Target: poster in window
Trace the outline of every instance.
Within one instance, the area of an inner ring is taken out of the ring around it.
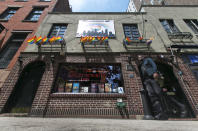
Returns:
[[[105,92],[107,93],[111,93],[112,92],[111,85],[112,84],[106,83],[105,84]]]
[[[91,86],[91,92],[93,93],[97,93],[98,91],[97,92],[98,88],[97,83],[92,83]]]
[[[99,93],[104,93],[104,84],[98,84]]]
[[[58,88],[58,92],[64,92],[64,83],[62,81],[60,84],[59,82]]]
[[[84,93],[88,93],[89,91],[89,87],[84,87]]]
[[[118,91],[118,83],[113,83],[112,86],[112,91],[113,93],[117,93]]]
[[[77,32],[76,37],[83,37],[87,36],[98,37],[106,37],[106,36],[110,38],[114,38],[115,37],[115,33],[114,22],[113,20],[79,20],[78,28]]]
[[[79,89],[80,85],[79,83],[73,83],[73,88],[72,92],[75,93],[79,93]]]
[[[65,87],[66,92],[72,92],[72,83],[67,83],[66,82]]]
[[[124,92],[123,87],[118,87],[118,93],[119,93],[123,94]]]

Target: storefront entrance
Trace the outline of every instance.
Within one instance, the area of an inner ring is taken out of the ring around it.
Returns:
[[[30,110],[37,90],[43,74],[45,70],[45,63],[43,62],[35,62],[26,66],[20,75],[20,76],[9,98],[6,104],[3,112],[6,113],[28,113]]]
[[[183,89],[182,89],[180,84],[179,84],[178,80],[175,76],[173,72],[173,68],[170,66],[166,64],[156,62],[159,72],[164,75],[164,84],[168,90],[164,96],[163,103],[165,110],[169,117],[170,118],[180,118],[181,114],[181,110],[179,104],[181,104],[185,105],[187,113],[186,113],[185,117],[190,118],[194,117],[194,114],[190,105],[184,93]]]
[[[173,69],[172,67],[166,64],[158,62],[155,61],[155,62],[157,66],[158,74],[159,72],[160,76],[163,76],[164,80],[164,87],[162,88],[166,88],[166,91],[163,91],[163,97],[159,98],[161,102],[162,107],[164,112],[167,114],[168,118],[191,118],[195,117],[192,109],[186,97],[182,88],[174,74]],[[150,98],[151,99],[148,95],[146,96],[149,107],[148,107],[151,112],[151,114],[154,114],[154,112],[152,109],[151,102]],[[141,73],[142,80],[143,84],[144,82],[143,77]],[[146,85],[144,85],[144,89],[148,92],[146,89]],[[139,67],[140,71],[141,72],[141,69]]]

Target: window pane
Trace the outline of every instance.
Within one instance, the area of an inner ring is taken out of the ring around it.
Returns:
[[[8,8],[0,17],[2,19],[8,20],[15,14],[18,9],[19,8]]]
[[[33,9],[33,10],[27,18],[27,20],[38,21],[43,11],[43,9],[35,9],[37,8]]]
[[[64,25],[53,25],[53,26],[50,33],[49,37],[58,36],[62,36],[63,37],[66,30],[66,26]]]
[[[129,37],[131,39],[137,40],[140,36],[137,24],[132,24],[130,25],[124,25],[124,29],[125,37]]]

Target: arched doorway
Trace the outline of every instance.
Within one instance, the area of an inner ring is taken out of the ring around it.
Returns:
[[[178,79],[177,78],[174,73],[173,68],[173,67],[167,64],[159,62],[156,61],[156,64],[159,71],[161,73],[164,75],[164,81],[165,85],[168,89],[170,91],[170,96],[172,91],[173,92],[174,92],[173,96],[170,97],[172,97],[179,102],[185,105],[186,109],[188,112],[186,116],[186,117],[190,118],[195,117],[192,109],[189,103],[185,94],[184,93],[183,89],[182,89]],[[174,104],[175,103],[170,101],[172,100],[166,100],[168,99],[169,95],[167,95],[164,101],[165,107],[170,118],[179,118],[180,116],[180,111],[179,107]],[[167,99],[166,98],[167,96]]]
[[[45,70],[45,63],[40,61],[36,61],[27,65],[23,70],[8,100],[4,108],[4,113],[28,113],[30,110],[37,90],[44,72]]]
[[[164,87],[169,91],[163,92],[163,99],[161,99],[162,105],[164,110],[170,119],[171,118],[183,118],[183,116],[188,118],[192,118],[195,117],[194,113],[189,103],[185,94],[184,93],[183,89],[182,89],[178,79],[177,78],[174,73],[173,68],[173,67],[166,63],[159,62],[158,60],[153,59],[156,65],[157,65],[157,69],[160,74],[163,75],[164,79]],[[148,104],[146,105],[150,105],[147,110],[151,110],[150,114],[153,114],[153,111],[152,111],[150,99],[148,95],[144,96],[146,97]],[[185,107],[185,112],[187,109],[187,112],[185,116],[183,115],[182,117],[183,110],[181,110],[181,107]],[[140,75],[142,79],[142,83],[144,83],[143,81],[143,77],[141,71],[141,65],[139,65]],[[146,90],[145,86],[144,84],[144,89]]]

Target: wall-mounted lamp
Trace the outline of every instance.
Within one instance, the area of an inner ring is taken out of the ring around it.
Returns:
[[[55,57],[56,56],[52,55],[51,54],[50,59],[52,63],[53,64],[54,64],[55,58]]]
[[[127,61],[128,63],[128,65],[126,65],[126,70],[129,71],[134,71],[134,68],[131,62],[133,59],[131,56],[129,56]]]

